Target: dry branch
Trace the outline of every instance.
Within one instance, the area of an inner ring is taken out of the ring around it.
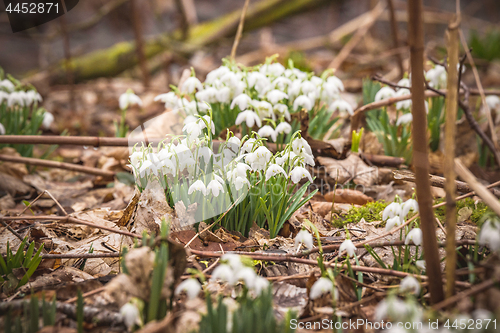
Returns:
[[[67,163],[62,162],[45,160],[34,158],[20,157],[5,155],[0,154],[0,161],[4,161],[16,163],[21,163],[31,165],[41,166],[45,167],[62,169],[90,174],[98,176],[107,177],[114,177],[115,173],[111,171],[102,170],[97,168],[88,167]]]
[[[412,129],[413,152],[413,161],[416,172],[416,189],[421,219],[421,226],[423,237],[423,246],[425,254],[426,267],[429,280],[429,287],[432,304],[439,303],[444,298],[442,281],[439,277],[441,276],[440,262],[436,238],[436,230],[432,205],[432,197],[428,175],[429,174],[428,141],[425,134],[427,129],[426,114],[424,100],[425,94],[424,89],[424,40],[422,18],[422,0],[409,0],[408,4],[409,30],[408,35],[409,39],[411,71],[413,130]]]

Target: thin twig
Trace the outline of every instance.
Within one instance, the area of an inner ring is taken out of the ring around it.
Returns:
[[[121,257],[122,253],[74,253],[56,254],[50,253],[48,254],[44,254],[42,255],[42,259],[79,259],[81,258],[85,259],[100,258],[114,258]]]
[[[82,298],[85,298],[102,292],[106,290],[106,287],[104,286],[82,294]],[[68,304],[76,302],[78,299],[78,297],[74,297],[65,301],[64,303]]]
[[[432,307],[435,310],[439,310],[447,307],[452,305],[462,299],[472,296],[490,288],[496,283],[496,280],[492,278],[474,286],[467,290],[457,294],[443,301],[436,304]]]
[[[246,13],[249,5],[250,0],[245,0],[237,30],[231,51],[230,57],[234,62],[235,58],[237,49],[242,35]]]
[[[399,47],[399,43],[397,22],[395,17],[395,13],[393,0],[387,0],[388,4],[390,17],[391,31],[393,42],[393,47],[396,49],[400,48]],[[399,78],[403,77],[404,73],[403,61],[400,53],[399,52],[395,54],[395,56],[399,70]]]
[[[88,167],[69,163],[39,159],[36,158],[20,157],[0,154],[0,161],[5,161],[15,163],[21,163],[31,165],[42,166],[44,167],[55,168],[73,171],[105,177],[114,177],[115,173],[111,171],[102,170],[97,168]]]

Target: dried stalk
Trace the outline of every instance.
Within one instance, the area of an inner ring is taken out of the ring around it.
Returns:
[[[370,12],[370,15],[364,23],[357,31],[354,35],[345,45],[342,49],[328,66],[330,68],[338,69],[349,55],[357,44],[358,44],[377,20],[378,18],[384,11],[386,4],[383,4],[381,0]]]
[[[429,171],[428,148],[426,114],[424,100],[425,96],[424,89],[424,70],[423,66],[424,60],[424,41],[422,17],[422,0],[409,0],[408,5],[408,14],[409,20],[408,29],[410,51],[412,98],[412,104],[413,126],[412,134],[413,148],[413,162],[415,169],[417,198],[419,203],[419,208],[421,219],[421,227],[423,235],[423,247],[425,254],[427,273],[429,280],[429,286],[431,303],[436,304],[443,300],[443,286],[441,278],[441,271],[436,236],[436,229],[432,207],[432,197],[428,175]]]
[[[136,53],[141,71],[143,76],[143,83],[144,87],[148,87],[150,78],[149,77],[149,72],[147,67],[147,63],[144,48],[144,42],[142,34],[142,25],[141,18],[142,6],[136,2],[140,0],[131,0],[131,6],[133,26],[136,48]]]
[[[134,144],[144,142],[144,141],[139,138],[135,139],[131,138],[98,137],[74,136],[50,136],[28,135],[0,135],[0,143],[5,144],[47,144],[51,145],[55,144],[60,145],[77,145],[93,147],[110,146],[118,146],[122,147],[133,146]],[[166,139],[164,138],[149,138],[149,142],[154,145]]]
[[[455,170],[457,174],[469,184],[471,188],[473,188],[477,195],[483,199],[484,203],[490,207],[496,214],[500,216],[500,203],[497,198],[492,195],[485,186],[480,183],[476,178],[462,163],[458,158],[455,158]]]
[[[455,295],[439,303],[435,304],[432,308],[435,310],[439,310],[447,307],[452,305],[462,299],[468,297],[472,296],[490,288],[496,283],[496,279],[489,279],[476,285],[465,291]]]
[[[394,49],[398,49],[399,47],[399,42],[397,22],[395,17],[395,13],[393,0],[387,0],[388,3],[390,20],[392,37],[393,41],[393,45]],[[399,77],[403,77],[404,73],[403,61],[402,58],[401,53],[397,52],[395,55],[399,70]]]
[[[20,157],[5,155],[0,154],[0,161],[4,161],[16,163],[21,163],[31,165],[41,166],[45,167],[62,169],[90,174],[98,176],[107,177],[114,177],[115,173],[111,171],[102,170],[97,168],[88,167],[67,163],[62,162],[45,160],[34,158]]]
[[[237,30],[235,37],[234,43],[233,43],[230,56],[231,60],[235,61],[236,51],[237,49],[242,35],[246,13],[249,5],[250,0],[245,0]]]
[[[458,30],[460,23],[460,17],[458,13],[456,19],[449,23],[447,34],[448,36],[448,57],[449,61],[448,66],[447,90],[446,103],[445,140],[444,165],[444,169],[446,198],[446,233],[448,242],[446,248],[446,276],[447,280],[446,287],[446,298],[452,297],[455,292],[456,246],[456,236],[455,238],[457,220],[456,213],[456,203],[455,199],[456,193],[456,175],[454,169],[456,125],[458,94],[460,87],[458,70],[459,60],[458,51],[459,53]],[[457,86],[457,90],[452,88]]]

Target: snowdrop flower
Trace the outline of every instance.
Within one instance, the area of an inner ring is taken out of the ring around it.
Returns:
[[[284,153],[282,157],[276,157],[276,160],[277,164],[283,165],[288,162],[293,165],[293,164],[297,164],[297,160],[294,159],[299,155],[296,155],[292,150],[291,152]],[[298,174],[298,171],[297,172]]]
[[[175,94],[176,93],[172,91],[167,93],[161,94],[155,97],[154,99],[155,103],[156,101],[160,101],[165,104],[165,108],[175,109],[177,108],[179,97]]]
[[[248,128],[252,128],[256,123],[258,127],[261,127],[262,125],[261,121],[258,115],[253,111],[249,110],[246,110],[240,113],[239,113],[236,119],[235,124],[240,125],[244,120]]]
[[[267,93],[267,99],[271,104],[275,104],[282,100],[289,97],[287,96],[289,95],[279,90],[275,89],[270,91]]]
[[[202,101],[210,103],[216,103],[217,101],[216,95],[218,90],[212,87],[207,87],[206,89],[199,91],[195,94],[196,97],[198,101]]]
[[[143,156],[143,152],[141,151],[134,151],[130,156],[130,161],[133,166],[138,167],[140,161],[142,160]]]
[[[313,238],[311,234],[305,229],[301,229],[297,234],[295,238],[295,248],[298,250],[300,248],[300,244],[304,244],[305,247],[309,249],[313,249]]]
[[[499,97],[495,95],[487,95],[485,99],[486,103],[490,109],[495,110],[500,110],[500,97]]]
[[[417,260],[416,263],[417,268],[422,269],[420,270],[424,270],[426,269],[426,265],[425,260]]]
[[[415,228],[411,230],[406,237],[405,241],[405,245],[407,245],[411,242],[418,246],[422,244],[422,232],[420,228]]]
[[[270,75],[277,77],[282,75],[285,71],[285,67],[279,63],[274,63],[270,64],[265,64],[259,68],[260,73]]]
[[[6,131],[5,130],[5,126],[4,128],[3,124],[0,123],[0,135],[5,135]]]
[[[253,149],[256,142],[257,141],[253,138],[249,138],[251,139],[246,140],[242,147],[242,152],[245,153],[250,153]]]
[[[266,125],[264,126],[258,130],[258,135],[262,137],[271,137],[273,141],[276,141],[276,133],[274,129],[270,126],[268,125]]]
[[[266,176],[265,180],[267,181],[272,177],[276,176],[277,174],[282,173],[285,177],[287,176],[286,173],[282,167],[276,164],[273,164],[269,166],[266,172]]]
[[[411,113],[408,113],[404,114],[397,118],[396,126],[407,124],[412,122],[413,118]]]
[[[281,76],[277,78],[272,82],[272,86],[279,90],[283,91],[289,86],[293,83],[292,82],[289,78],[282,76]]]
[[[185,80],[181,87],[181,91],[189,94],[193,93],[196,90],[200,91],[203,90],[203,87],[200,81],[195,77],[192,76]]]
[[[202,126],[197,122],[190,122],[186,124],[183,126],[182,131],[187,133],[188,137],[192,139],[194,138],[198,138],[202,133]]]
[[[385,299],[380,302],[375,309],[374,317],[376,321],[380,321],[390,316],[391,318],[396,319],[401,318],[407,314],[407,307],[405,303],[397,297],[393,296],[389,296],[389,297]]]
[[[25,104],[26,106],[30,106],[32,103],[36,102],[38,103],[42,101],[42,98],[40,94],[34,90],[30,90],[25,93]]]
[[[420,285],[417,279],[410,275],[407,275],[401,282],[399,289],[400,292],[411,292],[417,296],[420,292]]]
[[[140,314],[138,309],[135,305],[130,303],[127,303],[121,307],[120,310],[120,315],[122,316],[123,320],[123,321],[129,330],[135,325],[140,325],[141,323]]]
[[[253,289],[256,278],[256,274],[254,269],[249,267],[244,267],[239,269],[238,270],[235,277],[235,281],[239,281],[243,280],[245,284],[245,286],[249,289]]]
[[[276,128],[276,134],[280,134],[283,133],[288,134],[290,133],[292,129],[291,125],[285,122],[282,122],[278,124]]]
[[[447,84],[447,74],[446,70],[443,66],[439,65],[436,65],[436,66],[425,73],[425,76],[428,81],[430,86],[437,89],[442,88],[446,88]]]
[[[338,298],[338,291],[334,287],[332,281],[328,278],[324,277],[320,277],[313,285],[310,290],[309,298],[312,300],[319,298],[322,295],[329,292],[333,292],[333,296],[336,301]]]
[[[296,138],[292,143],[292,148],[293,152],[297,154],[297,155],[301,155],[305,153],[309,155],[312,155],[312,151],[310,146],[307,141],[303,138]]]
[[[327,78],[326,81],[328,84],[332,84],[336,86],[337,87],[339,91],[344,91],[344,86],[342,82],[338,77],[335,76],[331,76]]]
[[[233,285],[235,276],[233,271],[229,265],[222,264],[215,268],[210,279],[211,281],[215,281],[220,280]]]
[[[45,129],[49,129],[54,120],[54,118],[53,114],[47,111],[45,111],[44,116],[42,123],[42,127]]]
[[[397,84],[398,86],[407,87],[411,87],[411,83],[409,79],[408,78],[404,78],[400,80]],[[401,91],[401,88],[400,89]]]
[[[250,186],[250,184],[247,178],[238,176],[234,181],[234,185],[236,190],[238,191],[243,188],[244,185]]]
[[[215,134],[215,127],[214,123],[208,115],[205,115],[197,120],[198,124],[200,125],[201,129],[203,129],[207,127],[206,124],[209,124],[212,134]]]
[[[290,175],[290,179],[291,179],[293,183],[297,184],[300,180],[307,177],[310,182],[312,183],[312,178],[308,170],[303,167],[299,166],[297,166],[291,171]]]
[[[230,70],[228,67],[224,66],[220,66],[220,67],[214,70],[207,74],[207,76],[205,82],[211,84],[217,79],[221,78],[223,76],[227,73],[231,71]]]
[[[238,137],[234,136],[231,136],[233,137],[229,138],[227,142],[235,145],[239,147],[241,145],[241,141]]]
[[[236,105],[237,106],[238,106],[240,110],[244,110],[247,109],[250,104],[252,100],[247,94],[240,94],[234,98],[230,106],[231,109],[234,109]]]
[[[396,103],[396,109],[399,110],[409,110],[411,107],[412,103],[411,99],[406,99],[408,100],[403,100]],[[409,93],[411,92],[407,89],[400,89],[396,92],[395,97],[398,97],[411,94]]]
[[[275,116],[273,111],[273,107],[269,102],[252,100],[252,104],[261,118],[270,117],[274,120]]]
[[[267,164],[270,160],[272,156],[272,154],[266,147],[262,146],[258,148],[253,152],[245,157],[245,161],[250,164],[251,167],[254,171],[263,170],[265,169]]]
[[[224,189],[222,185],[219,181],[215,180],[212,180],[208,185],[206,188],[209,193],[211,191],[214,197],[218,197],[220,192],[223,192],[224,194]]]
[[[355,254],[356,247],[350,239],[346,239],[341,245],[339,249],[339,253],[346,251],[349,257],[353,257]]]
[[[275,111],[281,115],[285,115],[284,116],[287,121],[291,121],[291,117],[289,111],[288,106],[284,104],[278,103],[279,104],[275,104],[273,108],[274,110]]]
[[[393,218],[393,217],[401,215],[401,206],[400,204],[396,202],[393,202],[390,204],[384,209],[382,218],[384,221],[389,218]]]
[[[290,100],[300,95],[302,81],[298,79],[295,80],[291,82],[293,83],[288,87],[288,95]]]
[[[152,175],[150,174],[158,175],[158,172],[156,167],[155,164],[152,163],[151,160],[148,159],[144,161],[140,169],[139,168],[139,173],[141,178],[145,177],[147,175]]]
[[[379,101],[381,100],[388,99],[395,96],[396,92],[391,88],[387,86],[384,87],[383,87],[376,93],[375,97],[375,101]]]
[[[189,278],[180,283],[175,290],[175,295],[179,295],[181,292],[185,291],[189,299],[193,299],[197,297],[201,289],[201,285],[196,278]]]
[[[262,73],[256,72],[250,72],[247,77],[248,87],[251,88],[255,87],[256,85],[263,86],[267,85],[269,82],[267,78]]]
[[[169,174],[174,175],[176,172],[176,168],[172,161],[169,159],[163,159],[157,164],[157,168],[165,175]]]
[[[188,192],[189,195],[196,191],[202,192],[204,196],[205,195],[207,194],[207,189],[205,185],[202,180],[198,180],[195,182],[189,187]]]
[[[352,107],[347,101],[340,99],[335,100],[330,106],[330,110],[335,111],[335,110],[339,110],[341,112],[346,112],[350,114],[351,115],[353,115],[354,112]]]
[[[223,262],[225,262],[235,271],[236,271],[240,270],[243,266],[243,265],[241,261],[241,257],[239,255],[232,253],[227,253],[223,255],[220,260]]]
[[[500,221],[492,219],[487,219],[484,223],[481,228],[478,241],[480,245],[484,246],[488,246],[491,250],[496,252],[500,252]]]
[[[400,226],[402,223],[402,221],[400,217],[398,216],[394,216],[394,217],[387,220],[386,225],[386,231],[388,231],[392,229],[392,228],[396,226]]]
[[[419,209],[418,202],[414,199],[409,199],[403,203],[401,207],[402,209],[402,213],[401,217],[404,218],[407,216],[410,211],[413,211],[414,213],[418,213]]]
[[[230,102],[231,98],[231,89],[228,87],[221,87],[216,93],[216,98],[218,102],[227,104]]]
[[[17,104],[17,105],[21,106],[25,106],[25,92],[23,91],[16,91],[18,92],[13,92],[9,94],[8,99],[8,106],[11,107]]]
[[[309,93],[316,92],[317,87],[316,85],[309,81],[303,81],[301,85],[301,90],[304,95],[308,95]]]
[[[305,95],[301,95],[296,98],[293,104],[293,108],[296,110],[300,108],[303,108],[309,111],[312,109],[313,105],[312,101],[306,96]]]
[[[2,87],[5,91],[9,92],[13,92],[15,88],[15,86],[10,80],[6,79],[5,79],[1,81],[0,82],[0,90]]]
[[[253,288],[252,288],[257,295],[261,295],[262,291],[267,290],[269,287],[269,282],[266,278],[259,276],[257,276],[254,281],[253,284]]]
[[[139,106],[143,106],[142,100],[136,95],[135,95],[131,89],[128,89],[127,92],[126,92],[119,97],[119,105],[120,109],[124,110],[128,108],[130,106],[135,104]]]

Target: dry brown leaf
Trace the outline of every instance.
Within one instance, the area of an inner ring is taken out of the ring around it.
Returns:
[[[26,168],[25,164],[21,163],[17,163],[1,161],[0,164],[0,173],[7,174],[16,178],[21,179],[28,174],[27,168]],[[19,157],[21,156],[14,148],[10,147],[5,147],[0,149],[0,154],[10,156]]]
[[[366,186],[372,185],[376,183],[378,179],[377,168],[367,166],[356,154],[352,154],[343,160],[338,160],[328,157],[319,157],[317,158],[321,165],[325,166],[329,176],[332,178],[337,179],[338,174],[338,182],[342,184],[351,180],[356,184]]]

